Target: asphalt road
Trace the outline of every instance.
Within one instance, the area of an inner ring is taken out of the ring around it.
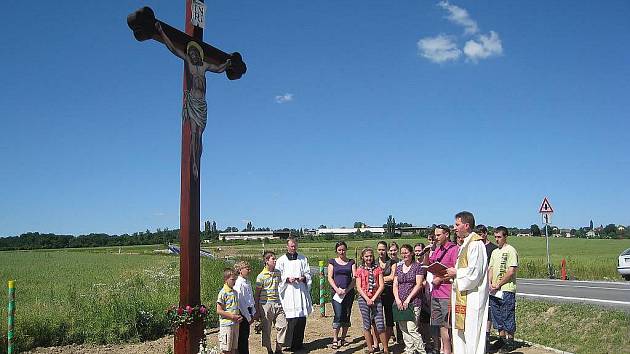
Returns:
[[[519,279],[517,281],[517,296],[535,300],[542,300],[560,302],[585,303],[615,308],[630,312],[630,282],[581,281],[569,281],[542,279]]]

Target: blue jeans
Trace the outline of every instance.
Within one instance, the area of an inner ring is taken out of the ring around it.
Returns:
[[[515,311],[515,293],[504,291],[503,294],[502,299],[492,296],[490,296],[489,302],[493,325],[497,331],[505,331],[512,335],[516,332]]]
[[[332,299],[332,305],[334,313],[333,324],[333,329],[344,327],[350,327],[350,319],[352,306],[354,299],[355,291],[356,290],[352,289],[347,292],[341,303],[340,303]]]

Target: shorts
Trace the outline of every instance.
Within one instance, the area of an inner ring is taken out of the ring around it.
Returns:
[[[371,328],[373,322],[378,332],[382,332],[385,330],[385,326],[383,308],[381,301],[376,301],[373,306],[368,306],[367,302],[361,295],[358,299],[358,303],[361,314],[362,320],[362,328],[367,331]]]
[[[237,349],[239,332],[239,323],[231,326],[221,326],[219,329],[219,335],[218,333],[219,341],[219,349],[222,351],[232,351]]]
[[[432,298],[431,301],[431,315],[430,324],[434,326],[450,327],[449,319],[450,309],[450,299]]]
[[[489,304],[491,311],[493,325],[497,331],[505,331],[512,335],[516,332],[515,309],[515,294],[512,292],[504,291],[502,299],[490,295]]]

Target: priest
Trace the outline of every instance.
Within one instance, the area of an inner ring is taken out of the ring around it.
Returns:
[[[475,226],[475,220],[473,214],[465,210],[455,215],[455,230],[458,237],[464,239],[459,251],[457,260],[454,268],[448,268],[447,273],[453,282],[451,297],[451,302],[453,309],[451,322],[452,326],[453,354],[485,354],[485,340],[488,314],[486,309],[488,305],[489,291],[487,277],[487,259],[485,245],[482,238],[472,231]]]
[[[285,339],[285,346],[288,346],[290,351],[295,351],[303,349],[304,334],[307,316],[312,312],[312,302],[310,292],[312,280],[307,258],[303,255],[297,253],[298,244],[297,239],[290,237],[287,241],[287,253],[277,260],[276,267],[281,273],[281,280],[279,286],[279,294],[282,306],[287,320],[288,326]]]

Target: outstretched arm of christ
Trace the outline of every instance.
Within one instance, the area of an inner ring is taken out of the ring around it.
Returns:
[[[221,73],[228,69],[231,65],[231,59],[227,59],[225,63],[218,65],[208,63],[204,64],[206,65],[206,71],[209,71],[215,73]]]
[[[169,38],[165,33],[162,28],[160,22],[156,22],[155,25],[156,30],[163,40],[166,46],[173,54],[182,59],[186,60],[186,53],[183,51],[174,46],[170,39]]]

